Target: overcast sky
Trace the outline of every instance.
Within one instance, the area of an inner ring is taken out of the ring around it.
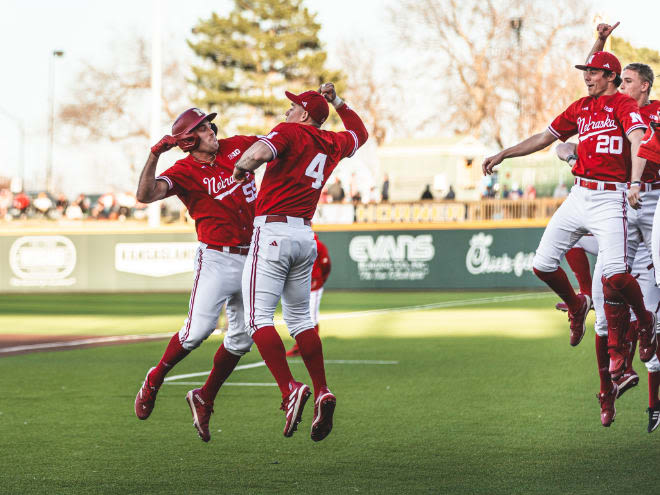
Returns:
[[[16,124],[1,113],[6,113],[22,119],[27,135],[25,156],[27,176],[38,176],[45,167],[48,120],[48,69],[53,49],[65,50],[64,57],[55,61],[56,99],[73,96],[66,92],[82,61],[100,63],[111,55],[112,40],[126,37],[126,33],[142,32],[149,39],[151,27],[150,15],[152,7],[152,0],[115,0],[111,2],[95,0],[31,0],[3,0],[0,4],[0,44],[2,48],[3,74],[0,83],[0,175],[12,175],[18,172],[18,133]],[[306,0],[306,5],[318,14],[318,19],[322,25],[321,37],[328,50],[331,64],[337,64],[335,53],[338,42],[358,35],[368,40],[381,54],[384,65],[392,60],[391,53],[396,50],[387,19],[386,5],[396,4],[398,0]],[[658,27],[660,23],[660,0],[644,0],[633,2],[602,0],[596,3],[607,22],[622,21],[616,33],[635,44],[660,50]],[[164,37],[174,41],[181,53],[186,53],[185,40],[198,19],[208,17],[213,10],[221,14],[227,12],[234,3],[228,0],[197,0],[190,2],[162,0]],[[59,171],[79,168],[62,162],[79,160],[85,149],[78,150],[77,158],[56,146],[55,163]],[[85,181],[85,173],[71,173],[72,180]]]

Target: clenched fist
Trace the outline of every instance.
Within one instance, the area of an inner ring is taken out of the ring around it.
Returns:
[[[159,156],[160,154],[169,150],[177,145],[176,140],[173,136],[165,135],[157,144],[151,147],[151,151],[155,156]]]
[[[331,83],[325,83],[321,85],[319,89],[319,93],[330,103],[334,101],[337,96],[334,84],[330,82]]]

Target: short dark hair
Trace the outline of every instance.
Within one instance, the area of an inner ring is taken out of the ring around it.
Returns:
[[[622,82],[622,79],[620,75],[616,74],[616,76],[613,82],[616,87],[618,88]],[[611,74],[615,74],[613,71],[602,69],[605,77],[608,78]]]
[[[623,70],[631,70],[637,72],[641,79],[649,84],[648,92],[650,93],[653,85],[654,75],[653,69],[649,65],[641,63],[631,63],[626,66]]]

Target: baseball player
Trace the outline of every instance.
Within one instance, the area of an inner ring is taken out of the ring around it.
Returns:
[[[494,167],[507,158],[527,155],[546,147],[557,139],[564,141],[578,133],[578,156],[572,168],[576,183],[566,200],[552,217],[543,235],[534,259],[533,268],[536,275],[555,291],[569,308],[570,330],[570,344],[577,345],[585,333],[585,319],[590,306],[590,296],[575,293],[564,271],[559,266],[560,259],[585,234],[590,232],[598,239],[599,255],[603,268],[603,289],[607,303],[605,307],[609,331],[619,334],[622,320],[629,317],[627,304],[631,306],[639,322],[640,342],[640,358],[644,361],[650,360],[656,350],[655,327],[655,315],[646,310],[640,288],[636,280],[628,273],[627,218],[626,197],[633,208],[639,208],[640,179],[645,165],[644,160],[636,156],[645,127],[634,99],[617,92],[621,71],[619,60],[611,53],[600,51],[589,57],[586,64],[575,66],[584,72],[584,79],[589,95],[576,101],[554,120],[547,129],[485,160],[482,166],[484,174],[491,174]],[[601,406],[601,420],[604,426],[610,426],[615,414],[614,403],[617,393],[617,387],[607,372],[603,377],[599,399]],[[597,336],[596,341],[599,370],[609,370],[608,341]],[[626,138],[631,142],[631,149],[623,145]],[[629,178],[633,181],[629,190],[627,184]]]
[[[256,186],[252,175],[239,184],[232,177],[234,163],[258,138],[247,136],[239,136],[218,140],[215,125],[211,123],[216,113],[207,115],[195,107],[183,112],[173,124],[171,136],[165,136],[153,147],[140,178],[137,193],[138,200],[147,204],[177,194],[195,221],[199,244],[194,261],[194,279],[187,318],[179,331],[173,335],[162,357],[156,366],[149,370],[135,400],[135,412],[139,419],[147,419],[153,410],[157,393],[167,373],[180,361],[203,342],[215,330],[222,306],[226,301],[228,329],[223,342],[214,359],[224,362],[223,382],[242,356],[251,349],[252,341],[245,331],[241,285],[241,279],[251,237],[256,195]],[[190,153],[156,178],[155,171],[159,156],[176,145]],[[212,399],[206,400],[205,390],[192,390],[187,395],[197,430],[204,421],[194,406],[194,402],[205,401],[208,410],[212,411]]]
[[[312,440],[321,441],[331,432],[336,398],[327,388],[321,341],[314,328],[310,312],[311,271],[317,255],[311,221],[324,184],[341,159],[353,155],[369,136],[359,116],[337,96],[333,84],[329,83],[320,87],[320,92],[308,91],[298,95],[286,91],[286,96],[292,103],[286,114],[286,120],[249,148],[235,165],[234,178],[239,183],[246,181],[249,173],[268,162],[257,200],[253,238],[243,276],[243,296],[248,330],[279,387],[283,398],[281,408],[285,413],[284,436],[289,437],[295,432],[310,393],[309,386],[294,380],[287,363],[284,345],[274,326],[273,314],[281,296],[283,314],[289,333],[295,339],[314,386],[315,405],[311,433]],[[332,103],[347,130],[342,133],[320,130],[328,115],[328,102]]]
[[[327,247],[318,238],[317,234],[314,232],[314,238],[316,242],[317,250],[317,256],[312,269],[312,274],[310,300],[310,311],[315,332],[319,333],[320,305],[323,292],[323,287],[329,276],[331,269],[331,262]],[[286,354],[289,357],[296,356],[300,354],[297,342]]]

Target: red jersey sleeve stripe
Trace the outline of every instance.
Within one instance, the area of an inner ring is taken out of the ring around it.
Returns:
[[[273,154],[273,158],[274,160],[277,156],[278,155],[277,150],[274,145],[264,138],[260,138],[259,141],[263,143],[269,147]]]
[[[552,128],[551,124],[547,129],[552,134],[557,138],[559,139],[560,138],[560,134]]]
[[[648,127],[644,124],[637,124],[632,126],[626,131],[626,135],[627,135],[631,134],[629,133],[637,129],[642,129],[646,130],[646,127]]]
[[[349,153],[348,157],[352,157],[355,153],[357,150],[359,146],[359,143],[358,138],[355,132],[351,130],[347,131],[353,136],[355,143],[354,147],[350,154]]]
[[[162,176],[160,176],[156,177],[156,180],[162,180],[166,182],[168,185],[170,190],[171,189],[172,189],[174,185],[172,181],[169,177],[160,175]]]

